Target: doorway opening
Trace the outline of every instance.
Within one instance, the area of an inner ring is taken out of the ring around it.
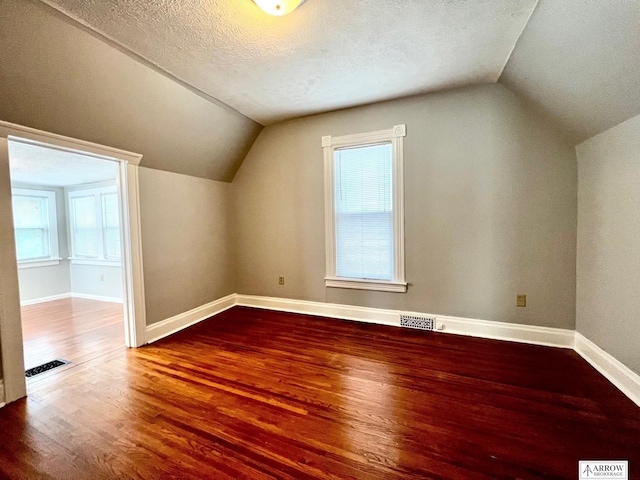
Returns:
[[[0,183],[4,191],[0,197],[0,215],[14,219],[0,228],[3,238],[14,242],[0,242],[0,263],[4,263],[0,300],[0,341],[4,377],[1,386],[7,403],[26,395],[26,370],[34,367],[31,379],[56,373],[39,373],[52,365],[59,371],[100,359],[127,346],[138,347],[145,343],[145,316],[138,187],[138,167],[141,155],[0,121]],[[15,275],[7,267],[13,262]]]
[[[26,374],[31,382],[116,352],[124,348],[124,272],[122,262],[122,237],[118,166],[116,161],[104,159],[12,139],[9,143],[9,156],[24,352]]]

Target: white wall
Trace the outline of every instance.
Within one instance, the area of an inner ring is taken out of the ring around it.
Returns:
[[[20,291],[20,298],[21,302],[27,302],[60,295],[67,294],[71,291],[71,284],[69,262],[68,260],[61,260],[58,265],[29,268],[19,268],[18,272]]]
[[[87,295],[112,299],[123,299],[123,272],[121,266],[92,265],[71,263],[70,268],[71,290],[72,294]]]
[[[640,375],[640,116],[637,116],[580,144],[577,148],[579,178],[578,187],[577,287],[576,330],[625,364]]]

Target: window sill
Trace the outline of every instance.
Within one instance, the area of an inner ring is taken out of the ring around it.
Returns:
[[[102,266],[121,267],[121,260],[94,259],[88,258],[69,258],[69,259],[73,265],[87,265]]]
[[[407,292],[407,283],[399,282],[393,282],[377,280],[354,279],[338,278],[327,278],[325,278],[325,287],[338,288],[356,289],[363,290],[370,290],[390,292],[403,293]]]
[[[51,258],[49,259],[30,260],[24,261],[18,261],[18,269],[35,268],[59,265],[61,258]]]

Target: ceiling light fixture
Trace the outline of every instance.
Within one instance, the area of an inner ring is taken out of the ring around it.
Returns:
[[[276,16],[282,16],[288,14],[292,12],[306,0],[253,0],[262,10],[268,14]]]

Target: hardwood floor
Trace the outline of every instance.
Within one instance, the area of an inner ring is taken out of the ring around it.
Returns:
[[[124,351],[124,341],[123,308],[122,304],[76,298],[75,297],[21,307],[25,364],[26,370],[58,358],[70,361],[69,365],[63,366],[29,379],[29,383],[40,380],[45,376],[53,375],[116,351]]]
[[[27,398],[0,409],[0,473],[6,478],[198,478],[383,479],[406,478],[470,479],[507,478],[577,478],[579,459],[627,459],[633,479],[640,473],[640,409],[572,351],[236,307],[208,321],[141,349],[124,350],[97,366],[88,364],[38,383]]]

